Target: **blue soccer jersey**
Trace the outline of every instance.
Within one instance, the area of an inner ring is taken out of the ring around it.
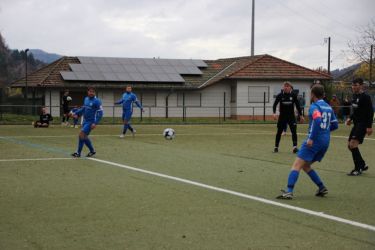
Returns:
[[[83,115],[84,119],[81,131],[88,135],[90,133],[92,124],[98,124],[100,121],[103,115],[103,111],[100,98],[95,97],[86,97],[84,100],[84,105],[75,112],[73,113],[79,116]]]
[[[123,111],[131,111],[133,107],[133,103],[135,103],[141,110],[142,108],[142,106],[138,100],[136,95],[134,93],[130,92],[125,92],[122,96],[122,98],[118,101],[114,103],[117,104],[122,104],[123,107]]]
[[[321,161],[325,154],[328,148],[330,141],[330,132],[338,128],[338,122],[334,113],[331,107],[323,100],[319,100],[311,104],[309,111],[309,126],[308,135],[307,139],[312,140],[313,144],[311,147],[307,146],[306,141],[302,144],[301,150],[298,153],[298,157],[308,162]]]

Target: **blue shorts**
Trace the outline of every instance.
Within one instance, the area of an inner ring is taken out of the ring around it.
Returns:
[[[314,142],[312,147],[308,147],[306,144],[306,141],[304,141],[297,155],[300,158],[307,162],[314,162],[318,161],[320,162],[323,158],[325,154],[328,149],[329,145],[329,143],[316,143]]]
[[[123,111],[122,119],[125,120],[127,120],[129,122],[132,117],[132,111],[131,110],[129,111]]]
[[[91,131],[91,125],[94,123],[90,122],[84,122],[81,128],[81,131],[85,133],[87,135],[89,135]]]

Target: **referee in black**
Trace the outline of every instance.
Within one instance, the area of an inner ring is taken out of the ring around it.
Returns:
[[[353,110],[351,116],[346,120],[346,124],[349,126],[353,123],[353,127],[350,133],[348,140],[348,147],[352,154],[354,165],[354,169],[347,175],[352,176],[358,176],[362,174],[362,172],[368,170],[368,167],[363,159],[359,150],[358,146],[363,143],[366,133],[369,137],[372,133],[372,129],[373,117],[374,113],[372,105],[371,97],[363,91],[363,79],[359,78],[353,80],[352,85],[352,90],[353,94],[352,101],[352,108]]]
[[[300,104],[297,98],[297,95],[292,92],[292,84],[289,82],[284,82],[282,92],[277,95],[273,105],[273,113],[274,119],[277,119],[276,110],[278,104],[280,103],[279,111],[280,113],[278,118],[277,129],[274,152],[277,153],[281,137],[281,135],[286,124],[288,124],[290,128],[292,134],[293,148],[293,153],[298,153],[297,142],[297,131],[296,133],[297,126],[297,122],[294,111],[295,106],[298,112],[299,119],[302,123],[304,120],[301,110]]]

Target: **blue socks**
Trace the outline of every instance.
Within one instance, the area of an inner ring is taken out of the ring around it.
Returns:
[[[293,170],[291,170],[291,171],[288,178],[287,192],[293,192],[294,187],[298,179],[299,175],[299,171]],[[311,179],[319,188],[323,188],[324,186],[319,176],[316,172],[316,171],[312,169],[307,173]]]
[[[299,171],[293,170],[292,170],[289,175],[288,179],[287,192],[293,192],[294,186],[298,179],[299,175]]]
[[[79,138],[78,147],[77,152],[80,156],[83,148],[84,143],[84,139]]]
[[[324,186],[320,178],[317,173],[313,170],[311,170],[311,171],[307,173],[313,182],[320,188],[324,187]]]
[[[124,124],[126,125],[123,125],[123,134],[126,134],[127,130],[129,125],[128,124]]]
[[[79,139],[77,152],[80,156],[82,151],[84,145],[85,145],[89,148],[90,152],[95,152],[95,151],[92,144],[91,140],[89,138],[83,139],[79,138]]]
[[[88,138],[87,137],[84,141],[86,146],[89,148],[90,152],[95,152],[94,148],[93,147],[90,139]]]

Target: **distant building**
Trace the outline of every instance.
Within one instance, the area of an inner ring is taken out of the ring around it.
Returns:
[[[41,69],[28,75],[28,90],[35,95],[44,96],[44,105],[50,106],[52,115],[59,116],[60,112],[61,99],[64,89],[69,89],[73,100],[72,105],[81,105],[87,86],[92,85],[97,88],[97,96],[102,99],[105,112],[105,116],[121,116],[121,108],[113,108],[113,103],[120,98],[124,88],[127,84],[131,84],[146,110],[144,116],[161,117],[181,117],[184,111],[187,117],[215,117],[224,115],[236,119],[247,119],[251,117],[263,117],[264,100],[267,107],[272,106],[275,96],[280,92],[282,83],[287,80],[292,82],[294,89],[304,96],[306,100],[310,100],[309,91],[310,87],[316,79],[322,82],[331,80],[330,76],[269,55],[258,55],[250,57],[242,57],[213,60],[169,59],[114,58],[96,57],[63,57]],[[13,83],[11,87],[26,87],[24,78]],[[267,108],[266,115],[271,115],[271,108]],[[140,115],[137,109],[134,116]]]

